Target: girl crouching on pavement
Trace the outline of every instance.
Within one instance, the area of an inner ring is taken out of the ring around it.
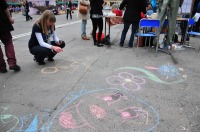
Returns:
[[[52,11],[48,10],[45,10],[38,20],[35,22],[32,28],[32,32],[31,37],[29,41],[29,49],[30,53],[34,55],[34,59],[39,65],[43,65],[45,64],[44,60],[46,57],[48,61],[54,61],[53,57],[58,53],[63,51],[63,49],[61,49],[65,47],[65,42],[60,40],[59,39],[56,34],[55,31],[55,25],[56,19]],[[54,37],[53,38],[54,41],[50,41],[50,37]]]

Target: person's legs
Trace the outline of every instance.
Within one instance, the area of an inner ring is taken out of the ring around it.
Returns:
[[[51,51],[52,53],[51,49],[50,49],[43,47],[39,46],[36,46],[32,47],[30,50],[29,48],[30,52],[30,53],[34,55],[34,58],[36,61],[37,62],[41,65],[42,65],[46,64],[44,63],[44,59],[48,56]]]
[[[160,34],[161,30],[166,18],[168,5],[170,1],[171,0],[161,0],[160,2],[159,0],[158,7],[158,14],[157,12],[158,16],[157,14],[158,18],[156,18],[160,21],[160,25],[161,25],[157,33],[157,35],[158,37]],[[153,43],[154,43],[155,46],[157,44],[157,40],[158,38],[157,36],[156,39],[155,38]]]
[[[67,8],[66,18],[68,21],[68,18],[69,10]]]
[[[131,23],[127,22],[124,22],[124,28],[122,32],[120,42],[120,46],[123,46],[126,36],[126,35]]]
[[[3,54],[1,47],[0,45],[0,71],[2,71],[3,73],[3,71],[7,72],[6,67],[6,65]]]
[[[178,13],[179,5],[179,0],[175,0],[177,1],[170,1],[169,6],[170,10],[168,10],[168,15],[167,15],[169,27],[168,29],[166,43],[167,45],[171,45],[172,43],[172,39],[175,32],[176,26],[176,21]]]
[[[32,18],[29,14],[28,16],[29,20],[31,19],[32,21]]]
[[[199,30],[200,26],[200,18],[196,23],[195,27],[195,31],[198,32],[200,32],[200,28]]]
[[[12,33],[8,32],[1,35],[2,36],[1,39],[2,42],[5,46],[5,52],[7,59],[7,60],[9,67],[16,65],[16,60],[14,48],[11,34]]]
[[[26,14],[26,21],[29,21],[28,12],[27,10],[25,16]]]
[[[136,31],[138,27],[138,24],[136,23],[132,23],[132,27],[131,34],[129,42],[129,47],[133,47],[133,44]]]
[[[81,34],[82,38],[84,36],[86,36],[86,26],[87,20],[82,20],[81,27]]]
[[[1,36],[0,38],[2,42],[5,46],[5,52],[7,59],[7,60],[9,67],[10,70],[19,71],[20,71],[20,67],[16,64],[16,60],[14,48],[12,38],[12,36],[10,32],[6,32],[0,35]],[[4,62],[5,65],[5,61],[3,59],[2,61],[3,56],[3,55],[1,52],[1,56],[0,59],[1,57],[2,62],[1,63],[3,64],[3,60]],[[2,50],[0,51],[2,52]]]
[[[69,10],[70,16],[71,20],[72,18],[72,10]]]
[[[93,27],[92,35],[94,43],[95,46],[97,41],[96,39],[96,34],[97,28],[97,24],[96,20],[97,22],[96,18],[91,18]]]
[[[101,41],[102,32],[103,28],[103,18],[98,18],[97,21],[97,25],[99,29],[98,32],[99,30],[98,35],[98,41],[97,39],[99,45]]]
[[[60,45],[58,45],[54,42],[56,41],[51,41],[51,45],[57,46],[61,48],[64,48],[65,46],[65,42],[63,41],[62,40]],[[58,53],[54,52],[51,51],[48,55],[49,56],[47,56],[49,61],[53,61],[53,57]]]

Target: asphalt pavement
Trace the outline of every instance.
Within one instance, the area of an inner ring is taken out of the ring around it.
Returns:
[[[143,132],[147,131],[152,132],[180,132],[184,131],[193,132],[199,132],[200,130],[200,64],[200,53],[193,49],[177,50],[172,51],[173,57],[160,51],[155,58],[155,51],[142,47],[137,50],[136,49],[120,47],[119,42],[123,25],[116,25],[111,27],[111,46],[98,47],[93,45],[92,37],[90,35],[92,28],[90,19],[87,24],[87,34],[91,40],[81,40],[81,20],[77,20],[77,12],[75,11],[72,20],[66,20],[65,14],[56,16],[57,20],[56,25],[56,32],[59,38],[65,41],[66,45],[63,52],[56,55],[54,62],[49,62],[45,59],[46,65],[39,65],[33,61],[33,55],[30,54],[28,48],[28,41],[30,37],[31,29],[34,22],[39,16],[33,14],[33,20],[26,22],[25,17],[20,14],[13,14],[15,21],[14,27],[15,31],[12,32],[18,65],[21,65],[21,71],[17,72],[9,71],[4,74],[0,74],[0,132],[100,132]],[[190,44],[198,48],[199,44],[200,38],[196,37],[191,37]],[[128,31],[125,44],[128,43],[131,31]],[[4,48],[1,43],[2,50]]]

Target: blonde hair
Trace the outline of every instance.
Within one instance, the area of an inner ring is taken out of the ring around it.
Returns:
[[[42,30],[43,33],[47,35],[48,35],[48,33],[47,20],[48,20],[53,23],[57,22],[56,21],[56,19],[52,11],[48,10],[45,10],[38,20],[34,23],[37,24],[38,24]],[[51,27],[51,31],[53,32],[54,30],[54,25],[55,27],[54,23]]]

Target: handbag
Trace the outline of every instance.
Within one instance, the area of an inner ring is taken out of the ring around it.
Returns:
[[[88,6],[84,5],[81,3],[79,5],[79,12],[84,15],[86,15],[88,10]]]
[[[115,12],[116,16],[122,16],[123,12],[122,10],[114,9],[113,12],[114,14]]]

